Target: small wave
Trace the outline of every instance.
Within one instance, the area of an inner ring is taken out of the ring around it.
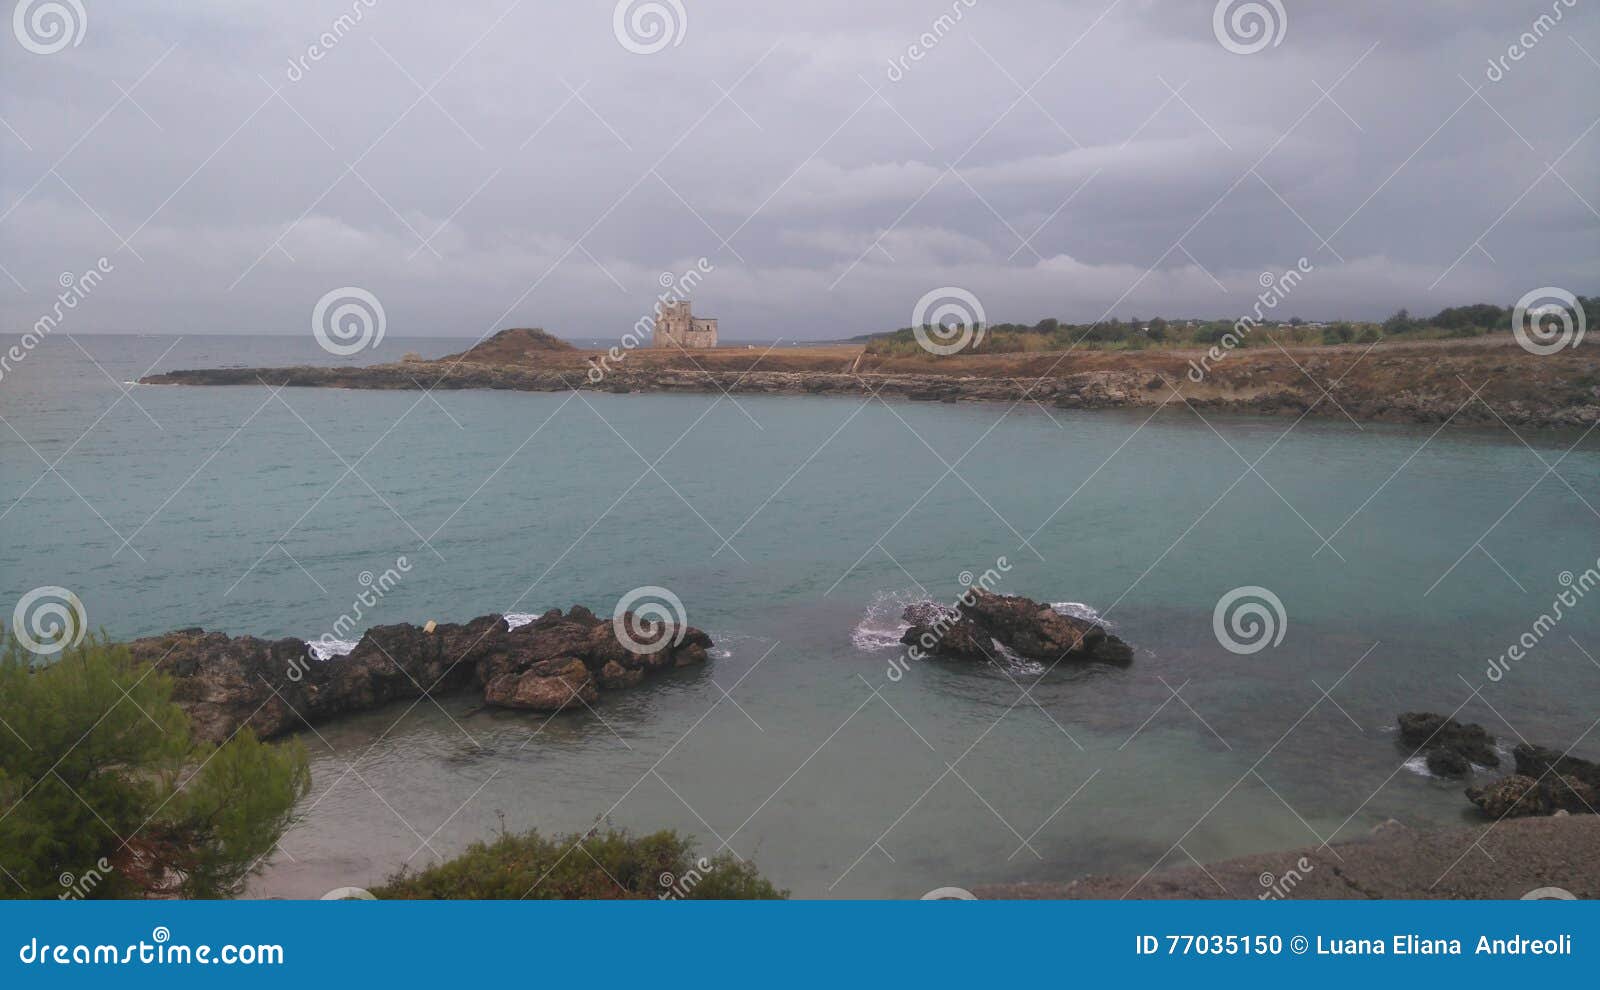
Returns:
[[[1418,754],[1405,761],[1403,765],[1406,770],[1429,779],[1440,780],[1447,780],[1451,779],[1434,773],[1427,767],[1427,754]],[[1475,763],[1470,763],[1471,768],[1474,773],[1491,773],[1496,772],[1494,768]],[[1497,751],[1502,747],[1496,746]]]
[[[326,661],[336,657],[348,655],[357,647],[359,641],[339,640],[332,640],[322,641],[308,642],[308,651],[312,657],[320,661]]]
[[[906,590],[877,592],[867,607],[863,616],[851,632],[851,642],[859,650],[870,653],[899,648],[902,635],[911,627],[901,618],[906,606],[922,600],[922,596]]]
[[[540,617],[538,615],[530,613],[507,613],[503,616],[510,629],[515,629],[528,624]]]
[[[1046,665],[1023,657],[998,640],[991,638],[990,643],[993,657],[998,661],[1002,661],[1004,666],[1021,674],[1037,676],[1043,674],[1049,669]]]
[[[1442,779],[1428,769],[1426,757],[1419,754],[1405,761],[1403,765],[1405,769],[1420,776],[1431,779]]]
[[[1099,612],[1091,606],[1078,602],[1053,602],[1050,607],[1059,614],[1096,623],[1107,629],[1112,629],[1114,624],[1103,618]]]
[[[714,645],[707,653],[713,659],[729,659],[734,655],[732,644],[747,642],[758,644],[755,648],[753,655],[759,657],[767,651],[763,644],[770,644],[774,642],[771,638],[751,634],[723,631],[708,630],[707,634],[712,638]]]

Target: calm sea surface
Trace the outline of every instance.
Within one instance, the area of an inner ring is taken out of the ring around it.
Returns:
[[[45,584],[73,588],[96,625],[121,638],[198,625],[235,634],[317,636],[352,606],[361,578],[406,558],[412,570],[369,616],[372,624],[587,605],[601,613],[640,585],[670,588],[720,647],[715,661],[572,716],[479,711],[465,695],[362,714],[306,734],[315,776],[303,816],[251,894],[312,897],[449,855],[501,828],[675,827],[751,859],[800,896],[917,896],[935,887],[1116,872],[1356,837],[1390,816],[1417,825],[1465,821],[1461,788],[1406,768],[1391,725],[1402,709],[1460,710],[1512,744],[1520,737],[1566,748],[1592,725],[1599,686],[1600,594],[1578,606],[1497,684],[1485,670],[1550,607],[1564,572],[1583,573],[1600,552],[1599,437],[1512,434],[1313,420],[1198,417],[1194,412],[1047,412],[1036,406],[892,404],[837,398],[358,391],[121,387],[150,369],[333,362],[308,338],[55,336],[0,379],[0,603]],[[1098,609],[1139,652],[1130,668],[983,669],[925,662],[890,680],[898,605],[922,594],[948,601],[1004,556],[999,590]],[[1282,641],[1247,656],[1225,650],[1212,627],[1218,599],[1243,585],[1267,588],[1283,602]],[[459,350],[461,341],[389,340],[375,359]],[[1575,752],[1600,754],[1592,735]]]

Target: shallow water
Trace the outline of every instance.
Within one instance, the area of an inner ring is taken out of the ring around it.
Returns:
[[[325,725],[305,739],[316,760],[303,817],[250,893],[310,897],[448,855],[500,828],[583,829],[599,819],[634,828],[677,827],[755,860],[775,882],[805,896],[916,896],[934,887],[1117,872],[1355,837],[1389,816],[1417,824],[1465,821],[1460,787],[1408,769],[1391,726],[1402,709],[1457,710],[1514,744],[1520,737],[1565,748],[1597,717],[1600,595],[1576,608],[1498,683],[1485,670],[1549,608],[1564,570],[1580,574],[1600,557],[1600,456],[1594,436],[1471,431],[1313,420],[1054,410],[823,398],[453,392],[436,394],[253,388],[136,388],[123,400],[114,384],[156,368],[330,361],[302,339],[187,337],[162,358],[173,338],[79,337],[104,374],[66,337],[52,337],[1,383],[0,471],[0,602],[47,583],[74,589],[96,625],[121,638],[195,625],[240,634],[318,636],[353,604],[363,572],[381,573],[403,555],[411,569],[361,625],[586,605],[601,613],[639,585],[669,587],[720,646],[713,663],[561,717],[477,710],[468,696],[404,704]],[[893,670],[894,603],[925,595],[947,602],[1004,556],[997,590],[1097,608],[1139,652],[1129,668],[971,668],[934,661]],[[1224,650],[1212,627],[1216,602],[1239,586],[1265,586],[1284,603],[1283,640],[1247,656]],[[461,342],[388,341],[385,348],[443,354]],[[1600,753],[1591,735],[1574,752]]]

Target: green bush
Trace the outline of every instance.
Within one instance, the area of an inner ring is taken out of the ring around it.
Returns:
[[[177,896],[218,897],[235,893],[293,822],[292,807],[310,786],[307,760],[299,744],[267,745],[245,729],[220,748],[191,741],[186,715],[171,699],[171,681],[160,672],[135,664],[126,648],[91,635],[50,663],[41,663],[11,640],[0,657],[0,867],[0,896],[32,898]]]
[[[788,895],[760,876],[753,864],[739,860],[729,853],[695,859],[692,841],[668,829],[637,837],[623,830],[607,830],[545,838],[535,830],[520,834],[503,834],[491,843],[476,842],[458,857],[417,872],[402,871],[371,892],[382,899],[662,899],[671,898],[724,900],[781,899]]]

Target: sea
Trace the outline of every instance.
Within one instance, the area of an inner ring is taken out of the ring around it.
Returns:
[[[372,362],[461,351],[465,339],[391,339],[353,359],[330,356],[308,335],[55,335],[10,364],[0,381],[0,596],[6,615],[36,587],[69,588],[95,627],[123,639],[189,626],[268,637],[322,637],[368,593],[359,624],[464,620],[490,612],[525,617],[578,604],[609,616],[620,601],[656,600],[716,640],[711,662],[558,716],[488,709],[468,694],[423,698],[340,719],[301,734],[312,761],[312,792],[245,895],[306,898],[424,867],[507,830],[680,829],[707,855],[730,850],[798,897],[914,898],[936,889],[1111,874],[1138,880],[1164,867],[1311,846],[1314,862],[1390,819],[1424,828],[1476,821],[1460,780],[1436,780],[1396,736],[1396,713],[1425,709],[1484,724],[1506,755],[1523,740],[1600,757],[1600,592],[1583,595],[1600,557],[1600,438],[1579,433],[1352,422],[1332,406],[1313,418],[1235,416],[1187,408],[1069,411],[1032,403],[952,405],[859,397],[360,390],[135,386],[141,375],[182,368]],[[1137,650],[1130,666],[959,663],[906,657],[900,611],[913,600],[953,603],[974,583],[1100,618]]]

